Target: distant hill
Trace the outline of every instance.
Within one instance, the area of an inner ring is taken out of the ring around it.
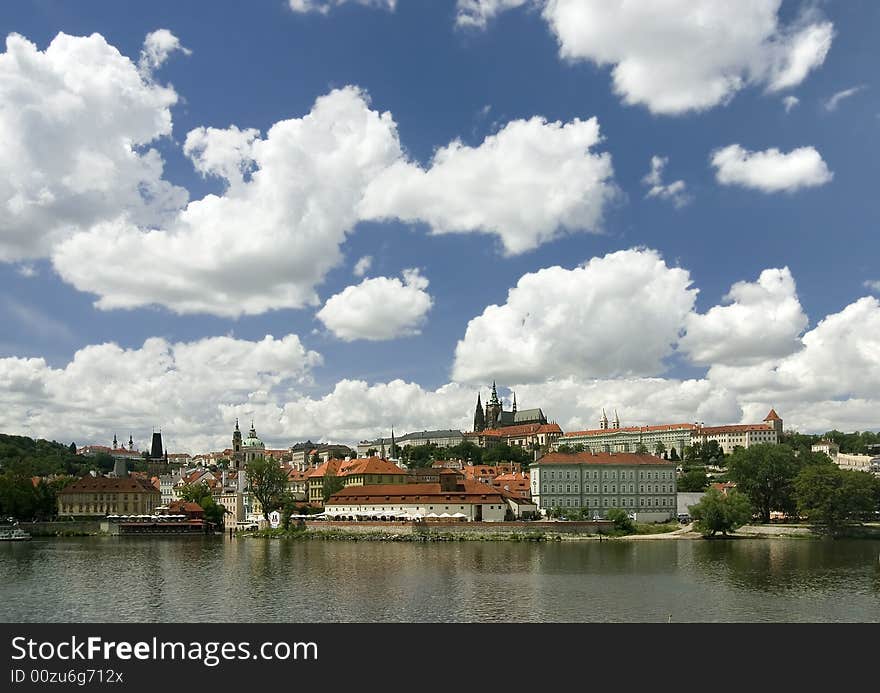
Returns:
[[[34,476],[65,473],[79,475],[85,473],[93,464],[84,463],[84,459],[71,452],[70,446],[58,442],[0,433],[0,470],[7,470],[13,467]]]

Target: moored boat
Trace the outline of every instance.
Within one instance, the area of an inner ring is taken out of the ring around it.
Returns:
[[[32,538],[29,533],[16,526],[10,527],[0,527],[0,541],[26,541]]]

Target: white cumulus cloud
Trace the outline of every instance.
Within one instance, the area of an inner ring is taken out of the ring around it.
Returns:
[[[824,108],[828,111],[832,111],[836,110],[841,101],[850,97],[858,93],[867,87],[864,85],[859,85],[854,87],[839,91],[834,94],[824,102]]]
[[[536,0],[457,0],[456,9],[456,25],[460,27],[472,27],[484,29],[490,20],[502,12],[526,5],[536,5],[541,4]]]
[[[256,129],[241,130],[233,125],[226,129],[200,127],[192,130],[187,134],[184,144],[184,153],[189,157],[197,171],[204,176],[213,176],[226,181],[229,186],[235,186],[244,182],[247,175],[251,173],[255,165],[253,150],[255,141],[259,139],[261,133]]]
[[[766,193],[781,192],[792,192],[802,188],[820,186],[832,181],[833,175],[817,150],[811,146],[800,147],[785,154],[775,147],[762,151],[748,151],[736,143],[714,151],[710,157],[711,164],[716,168],[716,180],[723,185],[736,185],[756,189]]]
[[[361,339],[377,341],[418,334],[427,313],[432,306],[433,300],[426,290],[429,283],[415,268],[403,271],[403,279],[380,277],[366,279],[357,285],[347,287],[341,292],[329,298],[316,316],[335,336],[346,341]]]
[[[691,201],[691,197],[687,191],[687,187],[684,181],[680,179],[667,184],[663,182],[663,171],[668,161],[668,157],[662,157],[654,155],[651,160],[651,169],[644,177],[642,183],[650,187],[645,197],[655,197],[671,201],[676,208],[680,208],[686,205]]]
[[[832,23],[807,12],[790,26],[780,26],[777,14],[782,0],[746,0],[734,3],[717,2],[713,0],[658,0],[650,2],[629,2],[625,0],[548,0],[543,13],[558,41],[561,57],[570,60],[588,60],[600,66],[611,65],[614,90],[626,104],[642,104],[654,113],[672,115],[707,109],[725,103],[748,84],[763,85],[769,92],[794,87],[824,62],[834,35]]]
[[[528,120],[512,120],[496,134],[489,136],[476,148],[456,141],[436,152],[428,169],[406,161],[397,162],[370,183],[360,208],[363,217],[369,219],[397,218],[412,222],[425,221],[436,234],[475,232],[493,233],[499,237],[507,254],[518,254],[534,248],[566,231],[598,231],[606,204],[616,196],[610,154],[591,151],[601,140],[596,118],[560,123],[534,117]]]
[[[227,447],[235,415],[232,407],[244,417],[259,409],[267,397],[284,401],[290,397],[290,387],[308,381],[310,370],[321,363],[321,355],[306,349],[295,334],[276,339],[270,335],[256,342],[226,337],[211,337],[188,343],[172,343],[160,338],[148,338],[141,347],[126,349],[112,342],[81,348],[63,368],[52,368],[42,359],[0,358],[0,405],[12,417],[23,434],[60,440],[109,444],[114,432],[123,435],[131,431],[142,446],[147,444],[151,426],[162,426],[164,439],[173,450],[202,451]],[[266,430],[278,436],[281,432],[278,415],[272,423],[266,418]]]
[[[171,108],[178,100],[174,89],[159,84],[98,34],[82,38],[59,33],[43,52],[21,35],[11,34],[6,38],[6,51],[0,54],[0,215],[0,262],[47,256],[54,245],[77,231],[121,216],[133,223],[153,224],[160,222],[186,202],[188,192],[163,180],[163,159],[149,144],[171,134]],[[159,31],[149,35],[146,50],[158,60],[157,41],[173,39],[172,33]]]
[[[880,390],[880,303],[876,297],[863,297],[845,307],[842,311],[827,316],[802,336],[800,349],[787,356],[743,367],[713,365],[708,372],[709,379],[739,393],[741,397],[768,401],[772,399],[783,402],[792,407],[799,406],[802,413],[822,402],[834,400],[861,399],[878,401],[877,394]]]
[[[253,130],[200,128],[188,134],[184,148],[200,172],[224,178],[229,185],[224,195],[210,195],[192,202],[163,228],[141,228],[123,219],[100,224],[65,241],[55,251],[52,262],[63,278],[81,290],[98,294],[98,308],[129,308],[158,302],[179,313],[205,312],[230,317],[281,308],[294,308],[317,303],[315,287],[341,259],[340,245],[358,219],[356,208],[368,183],[402,154],[391,114],[371,110],[365,93],[348,86],[318,98],[309,115],[275,123],[263,139]],[[136,258],[143,271],[133,272],[119,258]]]
[[[148,34],[145,39],[139,62],[139,66],[142,72],[148,75],[163,64],[171,53],[179,51],[188,56],[193,52],[182,45],[178,37],[166,29],[159,29]]]
[[[791,95],[787,95],[782,99],[785,110],[786,113],[790,112],[794,107],[798,105],[800,101],[798,97]]]
[[[327,14],[333,9],[342,5],[349,3],[393,11],[396,6],[396,0],[288,0],[289,8],[295,12],[302,13],[316,12],[322,14]]]
[[[353,269],[354,276],[359,277],[363,277],[368,272],[372,265],[373,260],[372,256],[367,255],[360,258],[356,263]]]
[[[688,353],[692,361],[705,365],[720,364],[745,364],[788,355],[798,350],[800,343],[798,337],[807,325],[808,319],[798,299],[794,280],[789,269],[785,267],[781,269],[767,269],[761,272],[757,282],[736,282],[724,298],[730,304],[712,307],[706,314],[691,313],[686,320],[686,333],[679,343],[679,349]]]
[[[160,305],[180,314],[206,313],[230,317],[319,304],[316,288],[342,259],[340,246],[360,220],[398,217],[427,223],[435,233],[482,232],[499,235],[506,253],[521,253],[568,231],[599,231],[605,205],[617,194],[609,154],[590,151],[601,141],[596,120],[548,123],[540,117],[512,122],[474,149],[455,141],[439,150],[428,170],[406,160],[391,113],[372,110],[366,92],[349,85],[317,98],[309,114],[277,122],[265,133],[241,126],[193,128],[186,136],[183,151],[199,174],[223,181],[224,191],[188,202],[188,192],[163,180],[163,159],[149,144],[172,133],[171,107],[179,98],[172,88],[157,84],[150,72],[175,51],[188,51],[170,31],[158,29],[146,38],[140,68],[97,34],[83,38],[59,34],[44,52],[14,33],[0,59],[0,143],[6,155],[0,165],[0,263],[48,256],[60,277],[79,290],[96,295],[95,307],[104,310]]]
[[[682,269],[669,267],[655,250],[631,249],[592,259],[583,265],[570,270],[556,266],[523,275],[501,306],[491,305],[468,323],[465,335],[456,346],[453,379],[464,382],[498,380],[506,382],[535,382],[554,377],[608,377],[653,375],[665,370],[662,361],[670,354],[694,302],[697,291],[690,288],[690,274]]]
[[[362,440],[390,436],[392,426],[398,436],[405,432],[452,428],[464,431],[472,429],[473,413],[476,391],[451,382],[434,390],[427,389],[418,384],[397,379],[384,383],[370,384],[362,380],[344,379],[336,384],[328,394],[318,398],[302,397],[292,399],[283,406],[280,425],[300,439],[310,438],[356,443]]]

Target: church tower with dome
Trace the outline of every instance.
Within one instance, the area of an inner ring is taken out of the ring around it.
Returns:
[[[238,420],[236,420],[232,438],[232,452],[231,469],[243,469],[247,467],[248,463],[259,457],[264,456],[265,446],[263,442],[257,435],[253,421],[247,437],[243,439]]]
[[[264,456],[265,452],[265,445],[261,439],[257,436],[253,421],[247,437],[243,440],[241,444],[243,456],[243,465],[245,469],[251,461]]]

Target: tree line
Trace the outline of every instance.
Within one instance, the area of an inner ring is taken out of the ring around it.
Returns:
[[[865,521],[876,521],[880,512],[880,478],[866,472],[840,469],[825,453],[811,452],[807,447],[796,451],[788,445],[758,444],[745,449],[737,448],[727,459],[727,476],[737,487],[725,494],[713,488],[708,490],[701,503],[690,509],[698,530],[710,537],[720,530],[723,534],[755,519],[763,523],[769,523],[773,513],[781,513],[784,517],[798,521],[803,519],[834,536],[841,534],[850,525]]]

